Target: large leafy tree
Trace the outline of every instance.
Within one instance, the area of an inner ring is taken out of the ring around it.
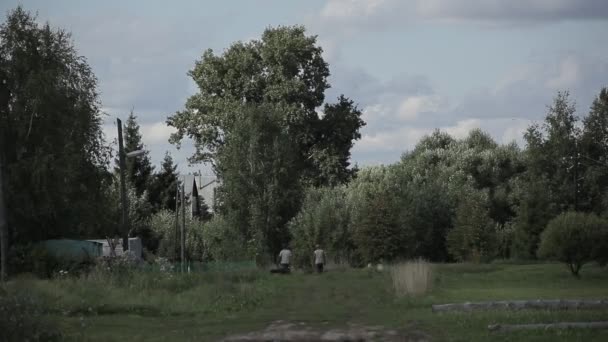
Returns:
[[[578,119],[575,113],[575,108],[567,92],[559,92],[555,98],[552,105],[548,107],[548,111],[543,124],[530,126],[524,135],[527,146],[526,153],[527,171],[522,180],[522,187],[527,190],[522,192],[521,201],[517,219],[514,246],[516,255],[527,258],[534,257],[540,239],[540,235],[551,218],[563,211],[570,209],[579,209],[580,178],[584,171],[580,162],[578,145],[580,134],[576,124]]]
[[[220,212],[230,222],[239,228],[245,239],[255,242],[257,251],[263,254],[275,253],[289,237],[285,224],[297,213],[304,186],[337,185],[347,181],[354,175],[349,163],[352,142],[360,137],[359,129],[363,126],[360,111],[350,99],[340,96],[335,104],[324,104],[329,70],[314,36],[306,36],[303,26],[268,28],[259,40],[235,43],[221,55],[216,55],[210,50],[206,51],[190,73],[200,92],[188,99],[185,109],[168,118],[168,124],[178,129],[170,141],[178,143],[187,136],[194,141],[196,150],[190,161],[211,162],[223,185],[219,188]],[[322,116],[316,111],[320,108],[323,112]]]
[[[229,222],[239,229],[241,235],[245,240],[253,243],[259,257],[263,257],[270,253],[274,254],[281,248],[281,244],[288,240],[288,232],[285,225],[296,213],[299,207],[302,190],[299,180],[301,171],[297,159],[296,147],[290,136],[281,126],[282,112],[276,110],[273,105],[253,106],[243,107],[233,128],[233,132],[226,140],[219,153],[217,166],[222,177],[223,186],[219,188],[219,212],[228,218]]]
[[[10,12],[0,29],[0,156],[3,162],[3,177],[9,225],[13,239],[17,242],[26,242],[61,236],[74,236],[88,234],[105,223],[98,219],[103,208],[102,180],[107,174],[108,150],[104,143],[101,126],[102,120],[96,88],[96,79],[84,58],[79,56],[70,39],[70,34],[60,29],[52,29],[49,24],[39,25],[33,15],[20,7]]]
[[[589,115],[584,118],[583,123],[583,130],[581,140],[580,159],[580,163],[586,166],[582,183],[581,203],[585,208],[598,214],[608,214],[608,124],[608,88],[603,88],[593,102]]]
[[[324,103],[329,69],[322,56],[322,49],[317,45],[315,36],[307,36],[302,26],[270,28],[263,33],[261,40],[235,43],[221,55],[215,55],[212,50],[207,50],[189,74],[199,87],[199,93],[188,99],[184,110],[168,118],[168,124],[178,129],[171,141],[179,143],[186,135],[195,141],[196,152],[191,160],[216,162],[222,146],[233,132],[238,116],[238,107],[248,104],[274,104],[282,114],[280,125],[297,145],[295,152],[303,170],[302,174],[309,183],[333,185],[347,181],[353,173],[348,171],[351,143],[360,137],[359,130],[364,123],[360,118],[361,113],[350,100],[341,96],[336,104],[326,104],[322,118],[315,110]]]

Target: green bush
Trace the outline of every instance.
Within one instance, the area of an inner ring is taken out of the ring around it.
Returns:
[[[61,271],[73,274],[86,273],[94,264],[94,260],[89,258],[83,259],[60,258],[50,254],[42,245],[27,244],[29,245],[19,245],[11,247],[9,260],[12,274],[25,273],[31,273],[41,278],[49,278]]]
[[[344,188],[312,188],[307,191],[305,199],[301,209],[297,216],[290,221],[289,228],[292,238],[291,246],[294,253],[294,263],[297,267],[310,268],[313,263],[313,252],[317,244],[321,246],[332,259],[337,262],[346,262],[353,248],[349,232],[349,214],[345,197]]]
[[[541,240],[537,255],[542,258],[557,260],[567,264],[572,274],[578,278],[579,272],[583,265],[592,261],[601,261],[605,260],[606,254],[606,240],[608,237],[608,221],[597,216],[597,215],[578,212],[566,212],[551,220],[544,231],[541,235]]]
[[[58,329],[52,323],[46,319],[39,303],[31,297],[22,295],[10,295],[3,293],[0,287],[0,341],[60,341],[62,336]]]
[[[205,252],[205,261],[226,261],[253,260],[262,256],[256,255],[257,244],[263,241],[253,239],[245,241],[237,229],[236,225],[232,224],[229,219],[219,215],[215,215],[211,220],[205,223],[202,231],[201,242],[204,243],[203,248]]]

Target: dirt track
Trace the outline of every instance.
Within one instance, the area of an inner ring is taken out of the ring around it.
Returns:
[[[415,331],[401,332],[397,330],[389,329],[379,326],[370,326],[350,325],[346,328],[340,329],[327,329],[313,328],[303,323],[296,323],[281,321],[272,322],[265,330],[238,335],[230,336],[222,341],[228,342],[253,341],[257,342],[266,341],[296,341],[300,342],[309,341],[395,341],[429,341],[430,337],[426,334],[420,331]]]

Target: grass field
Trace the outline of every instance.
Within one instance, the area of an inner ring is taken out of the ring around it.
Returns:
[[[218,271],[197,274],[169,276],[158,272],[133,273],[127,279],[96,277],[85,279],[72,278],[45,280],[23,277],[11,281],[4,289],[10,295],[26,295],[34,298],[51,320],[57,323],[68,340],[89,341],[118,341],[127,338],[132,341],[213,341],[230,334],[261,329],[276,320],[303,322],[314,327],[340,327],[350,324],[380,325],[389,328],[424,331],[438,341],[505,341],[509,340],[558,341],[608,341],[608,331],[545,331],[518,333],[487,332],[487,325],[495,323],[546,323],[562,321],[585,321],[608,320],[608,312],[604,310],[541,311],[452,313],[433,313],[430,305],[453,302],[518,299],[553,299],[608,298],[608,269],[595,266],[585,266],[581,279],[574,279],[563,265],[555,264],[512,265],[506,264],[475,265],[435,265],[433,288],[428,294],[416,298],[396,296],[389,273],[370,270],[335,269],[321,275],[309,274],[273,275],[259,271],[224,272]]]

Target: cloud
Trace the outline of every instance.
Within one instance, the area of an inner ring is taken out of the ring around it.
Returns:
[[[342,23],[372,23],[381,24],[391,20],[394,25],[401,18],[401,25],[411,20],[436,20],[456,22],[473,21],[479,22],[530,21],[543,21],[604,19],[608,18],[608,3],[602,0],[500,0],[375,0],[329,0],[320,13],[320,17],[326,21],[336,21]]]
[[[149,146],[151,145],[164,144],[168,143],[169,136],[177,130],[173,127],[168,126],[165,122],[156,122],[156,123],[140,125],[140,131],[142,135],[142,139],[144,143]]]
[[[569,90],[578,105],[579,114],[584,115],[592,101],[602,88],[608,85],[608,62],[602,57],[585,56],[575,52],[569,52],[550,57],[536,57],[506,73],[505,77],[496,82],[496,86],[478,89],[467,94],[450,115],[457,118],[466,116],[484,118],[497,118],[506,117],[542,120],[546,112],[546,106],[550,104],[557,91]]]
[[[372,134],[363,134],[362,139],[355,144],[353,151],[353,159],[359,161],[363,164],[385,164],[394,162],[405,152],[414,148],[421,138],[432,133],[435,129],[439,129],[459,139],[465,138],[472,129],[479,128],[489,133],[495,138],[497,142],[504,144],[515,142],[523,147],[523,133],[532,121],[524,119],[507,118],[489,119],[467,118],[457,122],[453,125],[420,127],[410,126],[404,126],[398,127],[392,130],[379,132]]]
[[[359,76],[352,79],[366,80],[377,93],[367,91],[366,104],[363,117],[369,124],[362,130],[362,139],[356,143],[353,152],[353,158],[363,163],[385,163],[397,161],[401,153],[414,147],[420,138],[438,128],[457,138],[464,138],[473,128],[480,128],[490,134],[497,142],[506,144],[514,141],[524,147],[523,133],[532,123],[542,121],[546,114],[546,106],[551,103],[558,90],[570,90],[572,99],[576,100],[578,115],[583,116],[587,114],[589,106],[602,87],[608,86],[608,62],[600,56],[586,56],[573,52],[565,52],[552,56],[536,56],[509,71],[492,86],[476,89],[449,105],[444,95],[433,90],[430,81],[423,82],[424,87],[402,87],[412,91],[411,93],[399,91],[385,93],[386,88],[381,85],[393,82],[381,82],[372,78]],[[410,81],[405,84],[418,84]]]
[[[399,106],[398,111],[398,117],[403,120],[407,121],[417,119],[420,114],[429,113],[433,113],[439,110],[441,104],[441,100],[439,96],[435,95],[428,96],[416,96],[408,97],[403,100]]]
[[[571,56],[569,56],[560,63],[558,74],[546,81],[546,86],[554,89],[567,89],[575,86],[579,83],[580,79],[581,67],[577,60]]]

